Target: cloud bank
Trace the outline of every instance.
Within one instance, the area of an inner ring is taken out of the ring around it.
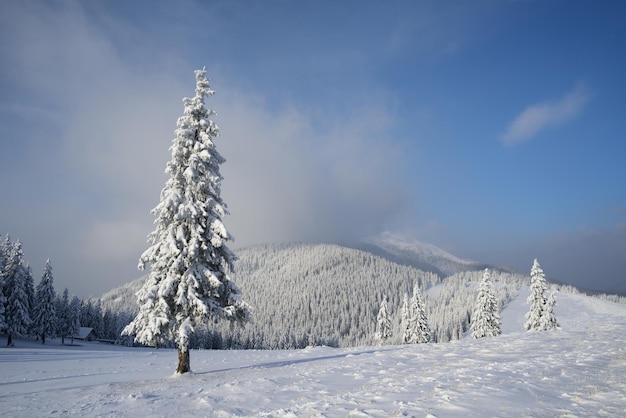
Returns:
[[[165,61],[149,64],[121,54],[120,46],[101,29],[101,23],[80,7],[80,3],[40,4],[26,2],[11,9],[12,22],[5,17],[3,35],[12,34],[9,48],[2,50],[4,60],[20,70],[11,74],[19,88],[12,93],[14,104],[2,103],[5,118],[22,122],[20,141],[5,144],[5,150],[14,154],[20,180],[11,199],[0,202],[0,211],[5,215],[0,232],[24,241],[26,254],[38,276],[39,264],[51,257],[58,285],[81,295],[96,295],[141,275],[136,269],[138,257],[147,247],[146,238],[153,228],[151,211],[167,178],[164,173],[177,118],[183,114],[182,97],[194,95],[194,65],[184,56],[159,50],[157,55]],[[231,213],[224,222],[236,238],[233,247],[272,241],[332,241],[353,239],[383,230],[408,211],[406,183],[401,181],[405,170],[401,147],[385,137],[393,118],[377,96],[369,103],[350,103],[345,114],[334,114],[293,102],[273,107],[258,91],[240,91],[223,72],[208,63],[207,68],[217,94],[206,103],[219,114],[214,118],[222,131],[215,143],[224,157],[222,193]],[[42,124],[41,115],[46,115],[46,134],[31,131],[33,113]],[[39,103],[38,111],[20,103],[20,95],[26,103]],[[176,57],[176,70],[166,63]],[[108,25],[118,26],[105,16]]]
[[[506,145],[514,145],[532,139],[540,132],[550,127],[562,125],[578,117],[591,97],[591,91],[582,83],[578,83],[575,88],[558,101],[554,102],[548,102],[535,104],[528,107],[509,125],[501,140]]]

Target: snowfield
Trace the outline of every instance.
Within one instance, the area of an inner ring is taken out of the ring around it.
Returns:
[[[15,348],[6,348],[6,338],[0,338],[0,409],[3,417],[75,416],[164,417],[204,416],[209,417],[254,416],[267,417],[387,417],[391,416],[482,417],[560,416],[565,417],[626,416],[626,306],[584,296],[559,293],[556,311],[562,330],[532,333],[522,332],[528,289],[523,289],[502,313],[503,336],[478,340],[468,338],[450,343],[337,349],[324,347],[285,351],[191,351],[192,374],[175,377],[176,352],[172,350],[133,349],[85,342],[81,347],[61,347],[56,339],[45,345],[17,339]]]

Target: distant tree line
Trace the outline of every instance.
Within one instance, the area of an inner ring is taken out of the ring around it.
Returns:
[[[73,340],[81,327],[91,327],[96,338],[113,341],[117,340],[122,328],[130,321],[125,314],[102,309],[99,301],[88,300],[84,301],[75,296],[70,297],[67,287],[60,296],[55,292],[51,260],[47,259],[40,283],[35,287],[31,268],[24,258],[22,243],[18,240],[12,241],[9,235],[2,239],[0,246],[0,332],[7,334],[7,345],[12,347],[15,338],[23,338],[28,337],[40,339],[44,345],[47,338],[61,338],[61,343],[65,344],[66,337]]]
[[[520,287],[532,284],[527,329],[551,329],[559,325],[554,316],[555,297],[548,294],[544,275],[538,264],[533,266],[530,277],[497,270],[461,272],[445,278],[362,251],[335,245],[291,243],[258,245],[240,250],[233,275],[253,309],[253,322],[244,328],[231,329],[228,325],[210,322],[199,324],[189,344],[193,348],[216,349],[292,349],[320,345],[336,347],[417,342],[419,338],[409,336],[408,323],[419,324],[419,320],[409,319],[410,305],[428,327],[428,342],[444,342],[462,338],[469,333],[475,338],[498,335],[498,315],[509,301],[516,296]],[[61,338],[62,342],[76,334],[78,327],[91,327],[98,339],[131,344],[131,338],[121,339],[120,332],[138,312],[135,295],[145,279],[132,282],[110,292],[101,299],[82,300],[69,294],[67,288],[59,295],[54,292],[52,266],[48,259],[40,284],[35,288],[31,271],[23,257],[21,243],[6,236],[0,246],[0,331],[10,337],[28,337],[40,339]],[[577,289],[566,285],[551,285],[553,289],[578,294]],[[624,303],[624,297],[599,295],[603,299]],[[403,310],[405,295],[408,300],[407,309]],[[411,301],[418,293],[421,301]]]

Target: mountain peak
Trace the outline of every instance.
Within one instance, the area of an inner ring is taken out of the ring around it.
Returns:
[[[458,257],[434,245],[422,242],[409,237],[388,232],[384,232],[377,236],[371,237],[364,242],[369,246],[376,246],[395,259],[395,261],[404,264],[408,264],[426,271],[431,271],[446,276],[462,271],[475,270],[479,270],[487,267],[483,264]]]

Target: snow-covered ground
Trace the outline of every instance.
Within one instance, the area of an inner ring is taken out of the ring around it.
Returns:
[[[342,349],[320,347],[289,351],[192,351],[191,364],[194,374],[174,376],[176,353],[171,350],[130,349],[85,342],[81,347],[61,347],[54,341],[44,347],[37,343],[18,340],[15,348],[4,348],[7,339],[0,339],[0,413],[4,417],[72,416],[165,417],[205,416],[210,417],[253,416],[271,417],[352,416],[520,417],[525,416],[626,416],[626,306],[578,295],[558,294],[557,314],[562,330],[534,334],[522,332],[527,288],[502,312],[504,335],[496,338],[473,340],[469,338],[451,343],[404,346],[365,347]]]

